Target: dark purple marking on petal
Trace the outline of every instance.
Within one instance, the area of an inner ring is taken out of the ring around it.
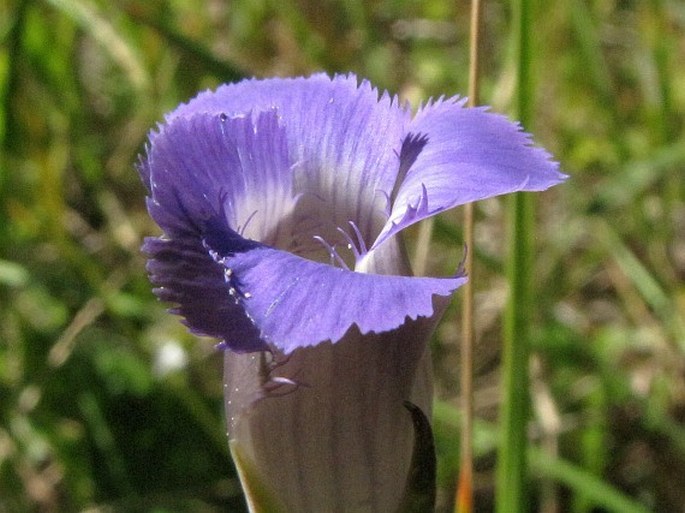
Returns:
[[[407,173],[416,160],[428,141],[428,137],[424,134],[409,133],[403,141],[399,157],[399,170],[397,176],[390,198],[394,201]]]
[[[199,239],[189,238],[170,240],[159,238],[146,238],[142,250],[150,256],[147,267],[151,282],[156,286],[154,292],[160,300],[177,304],[169,311],[184,317],[184,322],[194,334],[220,338],[228,349],[239,352],[267,350],[267,345],[260,339],[258,330],[246,315],[242,307],[230,293],[230,285],[225,278],[225,268],[215,263]]]

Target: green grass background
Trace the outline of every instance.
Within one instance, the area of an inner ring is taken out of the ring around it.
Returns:
[[[201,90],[243,77],[353,71],[417,104],[430,96],[466,94],[469,2],[438,0],[281,0],[189,1],[3,0],[0,9],[0,512],[243,512],[242,499],[228,453],[222,409],[220,360],[210,340],[195,339],[152,296],[139,249],[142,237],[159,233],[144,209],[144,192],[133,166],[148,131],[165,113]],[[530,129],[572,177],[568,183],[536,197],[532,335],[529,511],[586,513],[609,511],[682,512],[685,505],[685,81],[685,3],[678,0],[533,1],[531,71],[534,83]],[[476,207],[476,488],[476,512],[493,511],[502,311],[505,303],[506,209],[502,200],[487,200]],[[458,296],[434,338],[437,396],[435,427],[439,455],[439,511],[448,511],[458,470]],[[514,83],[511,4],[485,0],[481,100],[501,112],[512,112]],[[427,259],[416,262],[431,274],[447,274],[461,257],[461,215],[455,211],[438,218]],[[182,357],[173,364],[163,364],[169,353]],[[407,241],[412,249],[417,230],[411,230]]]

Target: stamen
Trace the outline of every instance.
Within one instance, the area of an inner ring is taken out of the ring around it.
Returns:
[[[313,239],[316,240],[324,246],[328,251],[332,262],[337,261],[344,269],[349,270],[349,268],[343,259],[339,255],[335,249],[320,236],[314,236]]]
[[[363,237],[359,229],[356,224],[352,221],[348,221],[354,232],[358,242],[358,246],[359,250],[362,255],[367,254],[368,250]]]
[[[360,254],[355,243],[346,231],[339,227],[336,227],[337,231],[344,237],[347,242],[347,246],[353,253],[355,257],[355,260],[358,260],[360,258]]]
[[[248,218],[245,223],[242,227],[238,226],[237,230],[236,230],[240,236],[244,236],[244,233],[252,219],[253,219],[258,212],[256,209]]]

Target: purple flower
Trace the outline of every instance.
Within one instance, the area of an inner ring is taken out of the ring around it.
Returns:
[[[177,304],[175,310],[194,333],[220,338],[226,350],[227,411],[230,435],[240,460],[245,460],[287,511],[394,511],[400,499],[413,441],[411,420],[401,403],[408,398],[428,413],[430,406],[430,368],[425,344],[451,293],[467,280],[460,271],[444,278],[412,277],[399,232],[411,224],[461,204],[519,190],[541,191],[565,179],[544,150],[531,146],[530,137],[505,118],[482,109],[465,108],[464,99],[441,99],[423,106],[413,118],[409,108],[352,75],[331,77],[321,74],[306,78],[241,81],[204,93],[173,111],[152,135],[138,169],[149,191],[148,209],[164,236],[145,240],[149,271],[158,298]]]

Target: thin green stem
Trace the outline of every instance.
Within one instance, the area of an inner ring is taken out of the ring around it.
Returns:
[[[524,194],[517,194],[509,198],[509,210],[511,217],[511,252],[508,271],[510,287],[510,298],[506,313],[503,352],[502,389],[504,393],[501,416],[501,426],[502,434],[498,460],[497,489],[497,512],[502,513],[516,513],[524,510],[527,467],[526,462],[526,428],[529,416],[529,382],[528,378],[529,344],[529,316],[531,300],[530,281],[531,276],[530,265],[532,253],[531,230],[533,206],[531,197]]]
[[[516,513],[525,511],[526,499],[527,461],[526,457],[527,441],[526,431],[529,415],[529,378],[528,373],[530,320],[532,312],[532,292],[531,287],[533,250],[534,208],[532,195],[525,193],[518,193],[509,197],[508,210],[509,220],[510,252],[507,271],[510,290],[504,328],[502,380],[503,400],[500,425],[502,433],[498,457],[496,511],[500,513]],[[530,64],[531,4],[529,0],[514,0],[514,42],[517,73],[517,83],[515,101],[516,116],[525,127],[530,125],[532,89],[530,78]]]

